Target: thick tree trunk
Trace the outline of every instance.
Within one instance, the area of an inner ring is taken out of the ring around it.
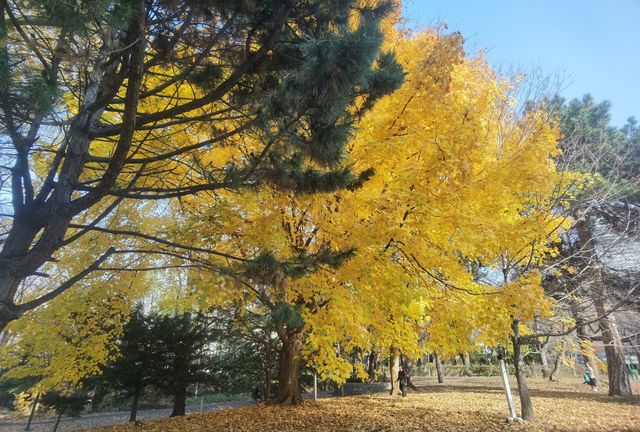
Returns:
[[[398,376],[400,363],[400,359],[399,355],[395,349],[392,349],[391,352],[392,354],[389,359],[390,367],[391,389],[389,394],[393,396],[402,394],[399,385]]]
[[[301,365],[301,361],[300,354],[303,336],[303,327],[289,329],[280,329],[279,334],[282,341],[282,346],[279,357],[278,388],[276,395],[271,404],[294,405],[303,403],[303,399],[301,394],[299,378]]]
[[[599,323],[606,352],[609,384],[609,396],[631,396],[632,392],[629,374],[624,357],[623,345],[615,321],[613,314],[606,315],[604,300],[602,296],[595,301],[595,308],[600,318]]]
[[[130,415],[129,422],[134,422],[136,421],[138,409],[140,393],[141,393],[141,389],[137,388],[134,391]]]
[[[444,375],[442,366],[439,355],[436,353],[434,353],[434,357],[436,368],[438,383],[444,383]]]
[[[515,319],[512,323],[512,330],[513,332],[512,341],[514,352],[514,363],[519,394],[521,405],[521,418],[524,420],[534,420],[535,418],[532,402],[528,387],[527,380],[524,369],[524,358],[522,352],[522,339],[521,339],[519,327],[520,321]]]
[[[468,351],[465,351],[462,355],[464,367],[465,369],[465,373],[467,376],[471,375],[471,366],[470,355]]]
[[[566,345],[566,340],[562,340],[560,347],[557,351],[553,369],[549,376],[549,381],[557,381],[557,375],[559,371],[564,358]]]
[[[185,384],[177,388],[174,397],[174,403],[172,412],[170,417],[183,416],[185,415],[186,407],[187,385]]]
[[[0,330],[4,335],[4,330],[11,321],[18,319],[21,315],[14,306],[12,298],[8,296],[4,298],[5,299],[0,298]],[[4,289],[0,286],[0,291],[1,290]],[[0,281],[0,285],[2,284],[2,281]]]

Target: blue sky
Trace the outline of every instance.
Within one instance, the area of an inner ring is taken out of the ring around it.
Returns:
[[[511,66],[524,70],[538,69],[547,74],[560,74],[565,78],[561,94],[568,99],[590,93],[598,100],[608,99],[612,104],[612,124],[622,126],[630,115],[640,119],[640,0],[475,0],[404,0],[410,27],[428,27],[437,22],[446,22],[449,32],[460,31],[466,39],[465,46],[470,53],[485,49],[490,63],[505,69]]]

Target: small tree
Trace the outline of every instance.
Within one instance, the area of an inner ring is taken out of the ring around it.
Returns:
[[[54,411],[58,414],[52,432],[56,432],[60,422],[62,415],[77,417],[83,409],[89,398],[87,393],[79,389],[74,389],[66,391],[51,391],[43,394],[40,401],[44,406]]]
[[[158,350],[159,346],[150,327],[149,318],[144,316],[140,307],[132,311],[129,321],[124,328],[124,334],[117,344],[120,355],[118,359],[106,368],[104,372],[104,379],[111,387],[122,390],[129,396],[133,397],[129,422],[134,422],[136,419],[140,395],[147,386],[153,382],[154,372],[158,365]]]
[[[181,314],[171,315],[158,314],[152,317],[151,331],[152,337],[159,344],[155,362],[158,366],[153,373],[153,384],[163,391],[174,396],[174,404],[171,416],[181,416],[185,414],[187,391],[190,384],[206,382],[212,380],[211,367],[211,358],[207,354],[214,335],[210,331],[207,318],[203,315],[186,312]]]

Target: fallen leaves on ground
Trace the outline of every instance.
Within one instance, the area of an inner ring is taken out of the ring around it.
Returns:
[[[544,380],[534,380],[530,383],[537,418],[534,422],[508,423],[506,400],[499,381],[493,378],[450,379],[445,385],[431,382],[404,398],[381,394],[325,399],[295,407],[267,406],[263,404],[138,424],[129,424],[93,430],[104,432],[203,432],[208,431],[243,432],[323,432],[346,431],[352,432],[431,431],[560,431],[575,432],[598,431],[640,431],[640,397],[625,398],[609,397],[604,393],[595,393],[574,381],[570,383],[554,383]],[[640,392],[640,385],[634,382],[636,395]]]

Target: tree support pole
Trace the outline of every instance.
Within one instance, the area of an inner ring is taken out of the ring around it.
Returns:
[[[510,386],[508,379],[507,371],[503,357],[499,355],[499,359],[501,371],[502,380],[505,393],[510,413],[508,420],[509,422],[520,421],[522,420],[517,416],[513,399]]]
[[[314,372],[314,382],[313,380],[314,386],[314,396],[313,400],[316,401],[318,396],[317,376],[317,374],[318,373]]]

